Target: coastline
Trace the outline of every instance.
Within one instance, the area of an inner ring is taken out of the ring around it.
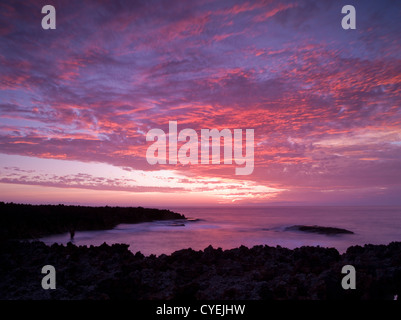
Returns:
[[[96,247],[76,246],[69,242],[66,246],[56,244],[48,246],[38,241],[30,242],[5,240],[0,243],[1,270],[0,299],[7,300],[111,300],[127,299],[136,300],[373,300],[393,300],[394,296],[401,293],[401,242],[393,242],[387,245],[352,246],[341,256],[335,248],[309,247],[302,247],[290,250],[282,247],[257,246],[249,248],[243,246],[229,250],[215,249],[210,246],[200,251],[185,249],[177,251],[170,255],[152,256],[146,257],[139,252],[133,254],[125,244],[103,245]],[[44,290],[41,286],[41,268],[47,264],[54,265],[57,275],[57,290]],[[342,267],[350,264],[356,268],[356,290],[345,290],[341,287]]]
[[[184,215],[165,209],[158,209],[138,207],[113,207],[107,206],[101,207],[97,207],[70,205],[35,205],[8,203],[0,202],[0,239],[37,239],[44,236],[70,232],[72,238],[76,231],[99,230],[104,230],[111,229],[120,223],[128,223],[133,224],[143,222],[149,222],[159,220],[164,220],[187,219]]]
[[[291,249],[277,245],[238,246],[234,249],[223,249],[205,245],[202,250],[193,250],[188,243],[183,244],[188,248],[157,256],[152,254],[146,256],[139,251],[133,253],[127,244],[78,246],[69,241],[66,245],[55,244],[49,245],[35,239],[43,235],[80,230],[100,230],[111,229],[119,223],[135,223],[162,220],[192,221],[181,214],[168,210],[138,208],[29,205],[7,204],[0,202],[1,209],[0,266],[0,300],[118,300],[122,299],[170,301],[181,300],[391,300],[401,293],[401,242],[392,242],[386,245],[368,244],[363,246],[353,245],[340,254],[334,247],[302,246]],[[328,237],[344,234],[353,234],[351,230],[315,225],[297,225],[288,226],[290,232],[323,234]],[[341,285],[343,265],[352,265],[356,270],[356,290],[344,290]],[[44,265],[54,266],[58,287],[54,290],[44,290],[41,283],[44,276],[41,272]],[[141,242],[136,247],[141,248]]]

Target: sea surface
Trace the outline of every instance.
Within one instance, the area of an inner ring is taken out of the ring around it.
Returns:
[[[282,246],[292,249],[297,247],[308,246],[335,247],[341,254],[351,245],[377,244],[388,244],[393,241],[401,241],[401,207],[355,206],[353,207],[223,207],[207,208],[203,207],[191,208],[185,207],[168,209],[185,215],[190,221],[175,220],[150,222],[135,224],[120,224],[111,230],[93,231],[80,231],[76,232],[73,243],[77,245],[95,245],[121,243],[129,244],[129,249],[134,253],[139,251],[145,255],[154,255],[169,254],[175,251],[188,248],[201,251],[210,245],[216,248],[229,249],[236,248],[242,245],[249,247],[256,245]],[[343,228],[351,231],[355,234],[327,235],[285,230],[292,225],[314,225]],[[46,237],[39,240],[49,244],[57,243],[65,244],[70,241],[69,233]]]

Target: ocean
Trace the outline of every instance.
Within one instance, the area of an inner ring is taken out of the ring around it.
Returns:
[[[401,241],[401,207],[358,206],[346,207],[217,207],[211,208],[199,207],[193,208],[185,207],[168,209],[185,215],[190,221],[175,220],[150,222],[135,224],[121,224],[110,230],[92,231],[80,231],[76,232],[73,243],[77,245],[95,245],[121,243],[128,244],[131,251],[135,253],[139,251],[145,255],[153,255],[170,254],[175,251],[188,248],[195,250],[202,250],[210,245],[215,248],[229,249],[236,248],[242,245],[249,247],[257,245],[279,246],[293,249],[297,247],[306,246],[334,247],[341,253],[345,252],[347,248],[353,245],[376,244],[388,244],[393,241]],[[342,228],[354,232],[354,234],[328,235],[285,230],[292,225],[313,225]],[[39,240],[49,244],[57,243],[66,245],[70,240],[69,233],[47,236]]]

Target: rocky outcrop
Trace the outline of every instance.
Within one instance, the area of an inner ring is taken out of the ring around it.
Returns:
[[[70,232],[71,236],[78,230],[102,230],[114,228],[117,224],[124,223],[135,223],[152,221],[157,220],[166,220],[185,219],[184,215],[167,210],[154,209],[139,207],[98,207],[55,205],[31,205],[8,203],[0,202],[0,239],[26,239],[39,238],[47,235],[61,233]]]
[[[312,233],[316,233],[328,235],[347,234],[353,234],[355,233],[346,229],[345,229],[333,227],[326,227],[314,225],[313,226],[299,225],[293,225],[295,226],[288,227],[284,230],[289,231],[299,231]]]
[[[76,246],[72,244],[47,246],[41,242],[2,241],[0,245],[0,299],[131,299],[142,300],[161,299],[165,300],[178,299],[220,300],[263,299],[285,300],[290,299],[306,300],[347,299],[393,299],[394,295],[401,293],[401,244],[352,246],[342,256],[335,248],[303,247],[292,250],[280,247],[258,246],[248,248],[243,246],[230,250],[215,249],[210,246],[202,251],[186,249],[157,257],[153,255],[146,257],[139,252],[133,254],[125,244],[108,245],[104,244],[98,247]],[[42,290],[41,285],[41,268],[48,264],[53,265],[57,273],[57,290]],[[348,263],[356,268],[356,290],[345,290],[341,288],[342,267]]]

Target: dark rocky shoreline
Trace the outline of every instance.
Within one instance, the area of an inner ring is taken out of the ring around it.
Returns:
[[[326,300],[345,299],[355,300],[386,299],[391,300],[401,293],[401,242],[394,242],[387,245],[352,246],[341,256],[335,248],[303,247],[292,250],[280,247],[258,246],[248,248],[243,246],[229,250],[215,249],[210,246],[201,251],[185,249],[166,255],[145,257],[141,252],[132,253],[125,244],[103,245],[97,247],[76,246],[69,242],[66,246],[56,244],[48,246],[38,241],[24,241],[20,239],[34,239],[50,234],[90,230],[110,229],[121,223],[135,223],[149,221],[186,219],[183,215],[167,210],[138,208],[98,207],[6,204],[0,201],[0,300],[103,300],[107,299],[156,300]],[[341,280],[345,275],[341,273],[342,267],[349,264],[356,268],[356,290],[344,290],[341,286]],[[292,226],[289,230],[320,233],[333,235],[353,232],[344,229],[316,226]],[[40,284],[44,275],[40,272],[45,265],[55,266],[57,289],[44,290]]]
[[[186,219],[184,215],[167,210],[138,207],[96,207],[69,205],[35,205],[8,203],[0,202],[0,240],[11,239],[35,239],[54,234],[87,230],[102,230],[111,229],[121,223],[131,223],[148,222],[158,220],[167,220]]]
[[[0,242],[0,299],[70,299],[77,300],[86,299],[183,300],[321,300],[344,299],[358,300],[373,299],[394,299],[394,295],[401,293],[401,242],[394,242],[387,245],[352,246],[341,256],[335,248],[303,247],[292,250],[280,247],[258,246],[251,248],[242,247],[230,250],[215,249],[210,246],[202,251],[186,249],[167,255],[145,257],[139,252],[134,254],[128,249],[128,245],[120,244],[110,246],[105,244],[98,247],[76,246],[70,243],[65,246],[55,244],[50,247],[41,242],[24,242],[7,240]],[[41,286],[42,277],[41,268],[48,263],[56,268],[57,289],[53,290],[44,290]],[[347,264],[353,265],[356,270],[356,290],[344,290],[341,286],[341,268]]]

